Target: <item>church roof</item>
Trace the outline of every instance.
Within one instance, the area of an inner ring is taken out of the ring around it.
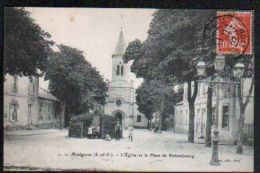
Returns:
[[[119,55],[117,54],[121,55],[119,54],[123,55],[124,54],[126,50],[126,46],[123,33],[122,30],[121,30],[119,38],[117,43],[116,48],[113,54],[114,55]]]

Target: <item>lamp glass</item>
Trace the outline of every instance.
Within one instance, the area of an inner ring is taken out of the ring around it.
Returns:
[[[206,64],[202,61],[199,61],[196,67],[197,69],[197,74],[200,76],[204,76],[205,72],[205,68]]]
[[[217,71],[222,71],[224,69],[225,63],[225,57],[223,55],[220,55],[216,56],[214,63],[215,69]]]
[[[239,62],[237,63],[236,63],[233,69],[233,71],[234,77],[239,78],[241,78],[243,74],[244,70],[245,67],[243,63]]]

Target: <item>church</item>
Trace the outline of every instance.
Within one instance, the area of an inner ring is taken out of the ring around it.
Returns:
[[[135,101],[135,95],[134,80],[129,81],[130,67],[129,63],[124,63],[123,58],[124,54],[126,50],[126,46],[124,38],[123,31],[121,30],[119,38],[117,43],[116,48],[112,56],[112,78],[111,82],[107,81],[109,85],[108,90],[108,96],[104,110],[106,115],[115,116],[119,121],[123,127],[127,127],[132,124],[136,128],[146,128],[148,121],[143,114],[138,111],[138,107]]]

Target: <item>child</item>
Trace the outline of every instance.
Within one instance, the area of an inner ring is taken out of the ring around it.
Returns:
[[[111,138],[107,133],[106,137],[106,141],[111,141]]]
[[[131,141],[133,141],[133,130],[134,130],[133,126],[130,125],[128,128],[128,141],[129,141],[131,137]]]
[[[91,125],[88,129],[88,135],[91,140],[92,138],[92,129]]]

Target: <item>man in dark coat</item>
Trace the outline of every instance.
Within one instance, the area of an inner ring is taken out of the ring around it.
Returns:
[[[121,126],[119,122],[117,122],[117,125],[115,127],[115,135],[117,141],[118,139],[119,141],[120,137]]]

